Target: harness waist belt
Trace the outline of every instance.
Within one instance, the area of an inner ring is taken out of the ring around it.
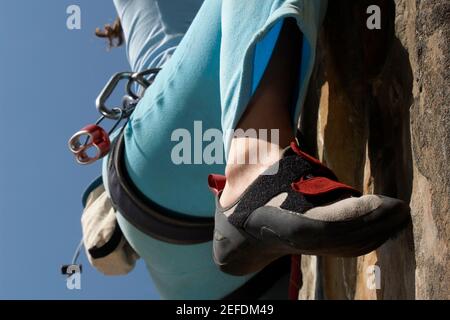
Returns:
[[[158,240],[179,245],[187,245],[203,243],[212,241],[214,230],[214,218],[208,218],[188,216],[173,212],[159,206],[151,201],[140,192],[129,177],[124,162],[124,157],[125,145],[122,131],[113,144],[108,164],[108,177],[109,191],[112,202],[116,210],[120,212],[131,224],[144,233]]]

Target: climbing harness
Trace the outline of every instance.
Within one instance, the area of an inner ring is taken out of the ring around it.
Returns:
[[[154,79],[160,70],[159,68],[154,68],[135,73],[129,72],[123,72],[115,74],[108,82],[101,92],[96,100],[96,107],[101,116],[94,124],[89,124],[76,133],[70,138],[68,143],[70,151],[75,155],[76,160],[79,164],[86,165],[91,164],[102,158],[108,154],[111,148],[111,142],[109,137],[118,127],[123,120],[128,121],[136,106],[144,94],[146,89],[153,83]],[[126,93],[123,98],[121,106],[111,107],[107,107],[108,100],[120,82],[127,80],[125,89]],[[115,121],[113,126],[108,132],[99,125],[106,119]],[[139,87],[136,93],[135,87]]]
[[[121,72],[112,76],[98,96],[96,100],[96,107],[101,116],[94,124],[87,125],[77,132],[70,138],[68,143],[70,151],[74,154],[77,162],[82,165],[88,165],[93,163],[107,155],[110,151],[111,147],[110,135],[117,129],[123,120],[127,121],[133,112],[140,99],[142,98],[147,88],[151,86],[156,76],[161,69],[159,68],[152,68],[139,72]],[[78,264],[78,259],[83,248],[83,240],[82,238],[76,249],[70,265],[62,265],[61,270],[62,274],[69,276],[73,273],[72,269],[81,271],[81,265]],[[114,107],[108,107],[106,104],[120,82],[127,80],[125,88],[125,94],[122,99],[122,105]],[[99,125],[106,119],[114,120],[115,122],[108,132]],[[91,150],[95,151],[94,155],[91,155]]]

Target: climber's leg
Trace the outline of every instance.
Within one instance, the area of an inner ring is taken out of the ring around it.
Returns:
[[[139,104],[125,132],[126,156],[126,165],[131,178],[141,192],[159,205],[176,212],[201,216],[211,216],[214,205],[204,182],[209,172],[224,172],[225,156],[215,165],[206,165],[203,158],[201,140],[199,153],[193,139],[202,140],[202,133],[209,129],[234,129],[257,88],[269,61],[284,19],[288,17],[295,19],[304,36],[302,68],[291,74],[300,79],[301,85],[296,87],[298,99],[294,99],[289,115],[279,113],[280,107],[272,118],[285,121],[290,118],[290,130],[280,122],[273,125],[288,131],[295,128],[313,64],[314,51],[318,28],[326,1],[280,0],[261,1],[257,0],[233,1],[214,3],[218,11],[216,19],[207,8],[213,6],[207,1],[179,45]],[[148,3],[156,1],[131,1],[114,0],[124,5],[120,15],[123,19],[131,64],[140,70],[140,66],[152,66],[145,52],[149,45],[137,45],[139,37],[151,43],[151,36],[145,32],[150,26],[140,27],[139,19],[146,19],[149,15],[135,4],[143,2],[144,8],[150,8]],[[182,154],[184,161],[181,166],[173,158],[174,146],[184,138],[186,132],[179,129],[186,129],[190,135],[193,154]],[[188,181],[190,186],[181,193],[175,192],[181,181]],[[195,121],[201,121],[202,132],[194,134]],[[299,31],[295,43],[298,52],[301,41]],[[230,148],[227,136],[225,142],[226,153]],[[290,90],[296,85],[289,84],[285,89]],[[266,100],[266,95],[252,102]],[[157,5],[150,10],[159,10]],[[284,86],[278,86],[282,91]]]
[[[260,9],[266,14],[266,18],[259,21],[260,25],[253,25],[254,29],[239,30],[239,14],[246,11],[245,7],[255,6],[256,2],[227,1],[223,6],[223,19],[228,27],[223,29],[221,85],[222,83],[222,124],[224,132],[224,139],[228,162],[226,170],[227,182],[220,201],[225,206],[234,202],[257,176],[271,165],[279,160],[280,153],[294,138],[300,112],[303,102],[314,62],[316,41],[319,26],[326,7],[326,1],[275,1],[276,5],[265,4],[267,8],[259,2]],[[230,68],[231,61],[240,61],[239,68]],[[265,45],[265,53],[258,49],[261,45]],[[240,35],[238,42],[233,37],[234,33]],[[253,133],[253,137],[248,137],[248,133]],[[260,151],[270,150],[266,153]],[[231,130],[237,130],[236,134]],[[267,44],[269,38],[271,43]],[[257,160],[255,164],[255,153]]]
[[[192,141],[188,141],[193,147],[195,121],[201,121],[203,131],[213,128],[220,128],[219,53],[221,32],[220,13],[220,2],[206,1],[189,30],[183,30],[184,25],[178,28],[173,26],[178,19],[184,24],[193,14],[181,18],[177,10],[186,9],[187,4],[199,3],[199,1],[171,0],[172,1],[140,0],[126,2],[121,14],[125,30],[131,67],[140,70],[158,65],[153,56],[166,57],[161,71],[138,105],[125,132],[126,156],[126,164],[130,177],[142,193],[160,206],[179,213],[201,216],[211,216],[214,206],[207,187],[208,166],[195,164],[193,154],[184,156],[186,160],[182,165],[174,159],[172,151],[182,138],[179,133],[186,129]],[[161,38],[173,41],[166,51],[154,53],[155,42]],[[212,165],[209,169],[224,172],[224,163]],[[180,183],[188,183],[189,187],[180,192]],[[170,5],[173,11],[165,8]],[[169,30],[176,30],[169,34]]]
[[[297,99],[300,76],[300,70],[302,51],[302,36],[294,18],[286,18],[284,22],[270,61],[258,86],[236,128],[241,129],[245,132],[254,129],[256,134],[252,137],[235,135],[232,139],[226,171],[227,182],[220,199],[222,206],[227,206],[233,203],[257,177],[280,159],[281,153],[295,138],[292,118],[293,114],[293,108]],[[262,130],[269,132],[277,129],[277,137],[265,134]],[[258,155],[257,160],[250,164],[251,154]],[[266,153],[260,152],[262,150],[270,150]],[[241,163],[237,159],[245,159]]]

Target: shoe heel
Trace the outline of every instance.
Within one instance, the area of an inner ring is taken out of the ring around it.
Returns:
[[[242,276],[251,274],[261,271],[265,266],[284,255],[280,252],[269,252],[262,247],[262,242],[247,235],[245,235],[237,228],[230,223],[225,215],[221,213],[216,213],[215,220],[215,228],[213,244],[213,257],[215,264],[219,267],[222,272],[237,276]]]

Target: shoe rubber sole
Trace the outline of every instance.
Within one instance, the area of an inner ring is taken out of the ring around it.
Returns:
[[[382,196],[382,204],[375,209],[353,220],[341,221],[326,221],[311,219],[300,214],[274,207],[262,207],[254,211],[247,220],[243,229],[238,228],[231,224],[225,214],[218,212],[215,217],[215,231],[213,245],[213,257],[215,262],[223,272],[238,276],[250,274],[257,272],[273,261],[283,256],[292,254],[297,255],[301,254],[310,255],[341,257],[355,257],[367,254],[375,250],[389,239],[393,237],[410,223],[410,209],[403,201]]]

